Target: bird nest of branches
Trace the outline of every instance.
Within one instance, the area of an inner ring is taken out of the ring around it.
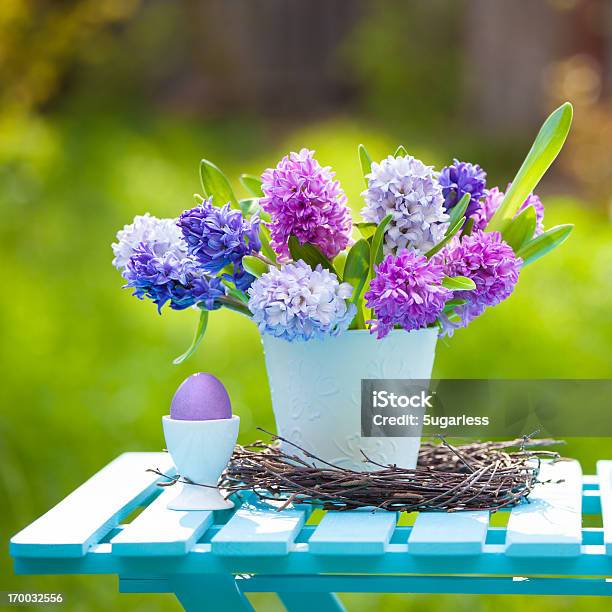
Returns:
[[[530,436],[502,442],[475,442],[464,445],[453,446],[443,438],[422,444],[416,468],[408,469],[399,466],[378,464],[363,453],[365,471],[356,471],[329,463],[291,442],[266,431],[272,442],[257,441],[247,446],[237,446],[218,486],[229,495],[249,492],[264,500],[273,501],[279,511],[293,504],[311,504],[326,510],[342,511],[363,508],[410,512],[483,510],[494,511],[515,505],[527,498],[538,482],[541,459],[560,460],[559,454],[543,448],[560,442],[549,439],[535,439]],[[165,486],[179,482],[196,484],[180,475],[163,482]]]

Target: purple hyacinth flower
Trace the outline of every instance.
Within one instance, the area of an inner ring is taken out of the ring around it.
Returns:
[[[224,274],[223,276],[228,280],[234,283],[237,289],[246,292],[255,280],[255,277],[246,271],[241,263],[234,264],[232,274]]]
[[[470,234],[454,240],[437,255],[432,258],[442,265],[447,276],[466,276],[474,281],[476,288],[470,291],[455,291],[452,297],[466,300],[465,304],[456,308],[455,312],[461,317],[461,324],[445,326],[443,316],[441,320],[445,333],[452,335],[452,330],[458,326],[465,327],[488,307],[496,305],[507,298],[513,291],[519,276],[522,260],[516,257],[511,247],[503,240],[498,232],[486,233],[477,229]]]
[[[230,264],[239,264],[244,256],[257,251],[261,248],[259,233],[259,218],[255,216],[249,220],[245,219],[241,211],[230,207],[229,203],[220,208],[212,205],[212,197],[199,205],[182,213],[178,220],[178,224],[187,245],[188,253],[194,257],[207,272],[217,273]]]
[[[275,168],[267,169],[262,175],[262,188],[264,196],[260,201],[261,206],[270,216],[271,247],[282,257],[289,258],[288,240],[294,234],[301,244],[310,243],[319,248],[331,260],[349,244],[352,228],[351,211],[346,205],[347,198],[329,167],[322,167],[314,157],[314,152],[304,148],[298,153],[293,152],[283,158]]]
[[[397,325],[406,330],[420,329],[434,323],[442,311],[447,300],[452,297],[452,292],[441,285],[445,273],[443,265],[434,258],[429,259],[412,251],[403,250],[396,256],[389,253],[375,269],[375,275],[365,296],[367,307],[372,309],[377,319],[371,322],[371,333],[377,332],[378,339],[384,337]]]
[[[489,189],[487,194],[480,206],[470,217],[470,218],[474,220],[474,230],[484,230],[492,218],[502,201],[505,193],[499,191],[497,187],[493,188]]]
[[[470,216],[476,212],[480,206],[479,201],[482,197],[486,195],[486,173],[479,165],[460,161],[455,159],[453,164],[442,169],[439,175],[439,180],[445,200],[444,204],[447,211],[454,207],[466,193],[470,195],[470,201],[466,212],[466,216]]]
[[[149,244],[141,243],[134,251],[123,272],[127,287],[134,288],[134,295],[140,299],[149,299],[157,305],[159,313],[165,304],[169,302],[171,309],[182,310],[195,305],[210,311],[219,308],[218,299],[226,294],[220,279],[207,277],[202,269],[194,259],[189,257],[180,257],[175,251],[168,251],[159,256],[155,254]]]

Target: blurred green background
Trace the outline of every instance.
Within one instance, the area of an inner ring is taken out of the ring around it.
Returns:
[[[65,591],[69,610],[177,610],[178,605],[171,596],[118,595],[113,577],[15,577],[8,554],[8,539],[122,451],[163,449],[160,421],[179,382],[194,371],[210,371],[225,382],[242,423],[240,438],[244,443],[256,437],[255,426],[274,427],[259,337],[251,322],[231,312],[214,312],[204,344],[197,356],[177,368],[170,363],[190,342],[197,316],[193,311],[157,314],[153,305],[132,299],[112,266],[110,245],[118,228],[146,210],[158,216],[177,216],[200,188],[197,170],[200,157],[212,158],[236,182],[240,172],[260,173],[287,152],[305,146],[315,149],[319,160],[334,167],[357,216],[362,182],[355,151],[361,141],[379,159],[403,143],[413,155],[439,167],[455,157],[480,163],[489,172],[489,185],[504,185],[511,180],[545,114],[565,98],[575,102],[575,124],[566,148],[539,190],[546,206],[546,225],[572,221],[576,227],[568,243],[523,273],[514,296],[438,347],[434,377],[496,377],[607,378],[611,376],[612,302],[611,157],[612,27],[612,7],[603,0],[355,1],[212,0],[175,2],[126,0],[68,2],[5,0],[0,5],[0,253],[7,292],[0,302],[1,366],[0,475],[1,590]],[[605,609],[602,598],[435,596],[348,596],[343,596],[350,610],[395,609]],[[564,450],[592,472],[596,458],[612,458],[609,439],[571,439]],[[257,609],[280,609],[273,595],[253,597]]]

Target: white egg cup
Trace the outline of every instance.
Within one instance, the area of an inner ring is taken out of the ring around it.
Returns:
[[[178,495],[168,503],[167,508],[174,510],[215,510],[228,509],[234,506],[233,502],[225,499],[217,487],[218,480],[230,460],[238,435],[240,418],[236,415],[228,419],[204,420],[185,420],[173,419],[169,416],[162,416],[162,423],[167,447],[179,474],[197,484],[178,483],[171,488],[178,489]]]

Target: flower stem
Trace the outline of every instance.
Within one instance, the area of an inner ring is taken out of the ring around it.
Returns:
[[[250,254],[254,257],[255,257],[265,263],[266,265],[271,266],[278,267],[278,264],[274,262],[270,259],[261,253],[255,251]]]
[[[175,366],[180,364],[194,354],[203,338],[207,327],[209,312],[203,309],[200,311],[200,317],[197,329],[194,337],[192,343],[185,353],[184,353],[172,361]]]
[[[248,318],[252,318],[252,314],[246,305],[235,299],[229,296],[220,297],[217,301],[225,307],[229,309],[240,313],[248,317]]]

